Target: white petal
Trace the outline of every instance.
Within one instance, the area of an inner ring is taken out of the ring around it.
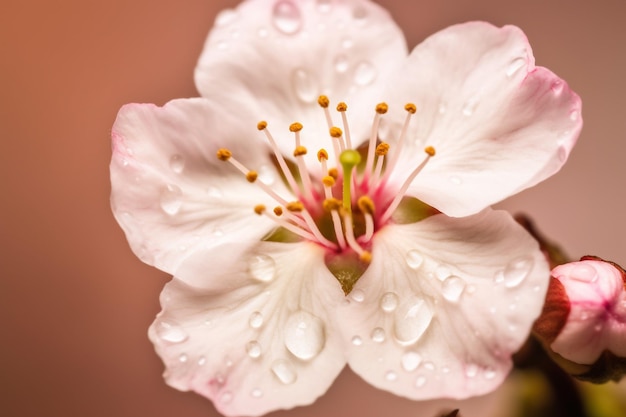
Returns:
[[[228,113],[222,105],[216,105],[204,99],[174,100],[161,108],[153,105],[130,104],[121,109],[113,128],[113,155],[111,163],[112,205],[115,216],[125,232],[133,250],[142,260],[175,275],[182,261],[191,255],[214,248],[229,242],[238,242],[240,251],[260,240],[272,227],[271,222],[254,214],[254,205],[264,203],[271,207],[272,201],[256,185],[248,183],[243,175],[228,163],[217,160],[216,151],[221,147],[228,147],[244,163],[267,174],[274,175],[274,188],[288,196],[269,158],[268,153],[254,125],[247,129],[237,122],[235,114]],[[247,138],[247,145],[239,138]],[[257,140],[258,146],[249,146]]]
[[[295,121],[302,122],[304,144],[311,149],[309,155],[314,163],[315,152],[321,147],[332,149],[324,114],[317,102],[319,94],[329,95],[335,125],[341,126],[341,119],[334,109],[338,101],[346,101],[349,107],[347,113],[355,143],[361,142],[368,136],[375,105],[381,98],[381,91],[390,74],[406,58],[407,50],[402,33],[384,9],[370,1],[264,0],[251,0],[243,3],[233,10],[222,12],[206,43],[195,73],[196,84],[202,96],[213,97],[235,96],[246,106],[242,111],[246,120],[266,120],[286,156],[293,152],[293,134],[289,133],[288,126]]]
[[[428,203],[448,215],[458,217],[476,213],[484,208],[537,183],[557,172],[565,162],[582,126],[580,98],[561,79],[545,68],[535,67],[532,51],[523,32],[512,25],[499,28],[480,22],[473,22],[448,28],[432,36],[415,48],[398,78],[403,81],[393,85],[393,103],[397,108],[407,102],[415,102],[419,110],[413,119],[399,167],[395,171],[395,181],[402,182],[415,165],[424,158],[424,146],[434,146],[437,154],[413,182],[408,193]]]
[[[149,334],[166,366],[165,378],[170,385],[181,390],[193,390],[211,399],[219,411],[226,415],[260,415],[276,409],[308,404],[324,393],[344,366],[345,358],[339,334],[328,314],[344,296],[340,287],[323,265],[323,251],[317,246],[309,243],[287,244],[264,242],[240,261],[225,269],[217,267],[205,274],[205,289],[190,286],[176,279],[167,285],[161,296],[163,310],[151,327]]]
[[[489,210],[471,217],[459,219],[436,215],[415,224],[386,226],[375,238],[372,264],[358,282],[353,292],[360,292],[363,302],[351,302],[340,315],[344,335],[355,342],[351,348],[349,364],[354,371],[375,386],[412,399],[465,398],[490,392],[502,382],[512,366],[511,355],[525,341],[532,323],[540,312],[549,277],[547,264],[535,241],[507,213]]]

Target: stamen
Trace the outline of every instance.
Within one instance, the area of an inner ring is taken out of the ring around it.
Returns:
[[[381,218],[381,222],[385,223],[391,216],[400,203],[408,188],[414,179],[420,171],[424,168],[427,163],[435,154],[435,148],[431,146],[427,146],[424,150],[427,155],[425,159],[414,169],[405,181],[402,186],[398,191],[395,197],[391,203],[387,208],[385,212]]]
[[[416,113],[417,109],[414,103],[407,103],[404,107],[407,113],[402,129],[393,153],[388,163],[387,168],[387,172],[393,172],[393,168],[394,169],[401,152],[412,116]]]
[[[300,122],[295,122],[290,125],[289,130],[295,134],[296,147],[293,153],[297,163],[303,187],[303,194],[304,198],[313,198],[314,195],[312,187],[311,179],[307,170],[305,161],[303,157],[307,152],[306,148],[301,145],[300,131],[304,128]]]
[[[318,104],[323,108],[327,125],[329,129],[333,126],[332,118],[330,112],[328,108],[329,104],[329,100],[327,96],[323,95],[320,95],[318,99]]]
[[[337,111],[341,112],[342,121],[345,133],[345,136],[346,148],[351,149],[352,147],[351,142],[351,138],[349,129],[349,125],[347,119],[346,113],[347,109],[347,104],[343,102],[339,102],[337,106]]]
[[[332,188],[336,182],[336,176],[327,175],[322,178],[322,182],[324,186],[324,191],[326,200],[323,203],[323,208],[327,211],[331,213],[331,217],[336,238],[338,244],[342,250],[345,249],[346,245],[341,223],[341,219],[337,211],[341,206],[342,202],[332,197]],[[318,153],[318,158],[322,166],[322,172],[327,172],[327,165],[328,153],[322,148]],[[334,207],[329,206],[330,201],[336,202]]]
[[[337,180],[339,176],[337,168],[332,168],[328,169],[328,175],[332,177],[336,180]]]
[[[376,148],[375,154],[377,155],[376,165],[374,169],[374,172],[370,180],[370,187],[376,187],[382,173],[382,169],[384,164],[384,160],[389,150],[389,144],[382,142]]]
[[[350,214],[346,213],[343,217],[346,231],[346,239],[348,244],[359,256],[362,261],[367,263],[371,262],[371,253],[363,249],[356,240],[354,234],[352,218]]]
[[[271,146],[280,168],[285,178],[291,189],[294,194],[298,194],[299,188],[292,173],[288,167],[284,158],[281,152],[271,134],[267,128],[267,122],[261,120],[257,125],[257,129],[264,132]]]
[[[271,216],[266,210],[266,207],[261,204],[254,207],[254,211],[259,215],[264,215],[282,227],[308,240],[315,240],[315,236],[308,231],[302,228],[279,217],[282,213],[282,207],[275,207],[273,211],[276,215],[276,217]]]
[[[258,173],[255,171],[249,171],[246,175],[247,182],[254,183],[258,177]]]
[[[374,231],[374,222],[373,215],[375,212],[375,206],[373,200],[368,196],[362,196],[358,199],[357,204],[364,216],[366,229],[363,238],[365,241],[369,241],[373,237]]]
[[[378,136],[378,132],[380,121],[381,115],[386,113],[388,110],[388,106],[385,102],[380,102],[376,107],[376,112],[373,123],[369,142],[367,159],[364,174],[366,179],[370,174],[372,169],[375,151],[376,143]]]
[[[351,196],[352,174],[353,169],[361,162],[361,155],[355,150],[350,149],[341,153],[340,160],[343,170],[343,208],[346,210],[347,214],[351,214]]]
[[[263,214],[264,211],[265,213],[266,207],[266,206],[262,204],[259,204],[254,207],[254,209],[255,213],[259,215]]]
[[[276,206],[273,210],[274,214],[277,216],[281,216],[283,213],[283,208],[280,206]]]

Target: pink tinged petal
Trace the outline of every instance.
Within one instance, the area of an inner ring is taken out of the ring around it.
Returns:
[[[399,107],[407,102],[415,102],[418,108],[398,167],[392,180],[399,182],[404,181],[403,172],[409,172],[421,159],[426,145],[435,147],[437,154],[413,182],[407,193],[424,201],[450,216],[459,217],[476,213],[486,207],[535,184],[556,173],[565,162],[579,134],[582,124],[580,99],[563,81],[547,69],[535,66],[531,48],[523,32],[512,25],[499,28],[481,22],[475,22],[450,27],[430,37],[412,51],[399,79],[405,80],[395,84],[389,104]],[[394,132],[399,130],[402,113],[390,111],[390,121],[397,114]]]
[[[512,365],[511,356],[525,341],[533,322],[540,312],[549,277],[548,266],[534,239],[505,212],[488,210],[474,216],[458,219],[437,215],[411,225],[393,225],[385,227],[375,238],[372,264],[357,284],[353,294],[359,293],[362,301],[352,300],[341,313],[344,334],[351,344],[349,364],[354,371],[375,386],[412,399],[456,398],[461,399],[490,392],[504,380]]]
[[[248,144],[263,140],[253,125],[250,129],[241,125],[225,103],[216,104],[204,99],[174,100],[161,108],[154,105],[132,104],[122,107],[113,128],[113,154],[110,168],[112,188],[111,203],[116,218],[124,230],[133,250],[143,261],[172,274],[177,274],[182,262],[187,258],[231,242],[239,242],[231,256],[257,242],[271,229],[272,224],[254,213],[253,206],[263,203],[271,207],[273,203],[256,185],[247,182],[242,174],[229,164],[216,159],[216,150],[222,146],[230,148],[235,156],[253,169],[259,170],[260,180],[274,182],[273,187],[288,196],[269,158],[267,149],[260,141],[257,148]],[[247,139],[248,145],[244,146],[242,138]]]
[[[309,243],[287,244],[265,242],[243,256],[239,262],[223,266],[217,262],[213,269],[205,271],[204,287],[191,286],[175,278],[165,288],[161,296],[162,311],[150,328],[149,335],[166,366],[165,377],[168,384],[180,390],[192,390],[212,400],[223,415],[261,415],[273,410],[309,404],[326,391],[346,363],[341,338],[329,313],[344,296],[334,277],[324,268],[322,249]]]
[[[251,0],[220,14],[207,40],[195,73],[196,85],[202,96],[214,98],[228,96],[238,97],[246,105],[241,119],[252,123],[266,119],[284,154],[291,155],[294,147],[293,135],[288,133],[288,126],[296,120],[303,124],[303,144],[311,149],[308,156],[313,164],[316,150],[322,146],[330,148],[327,124],[323,112],[317,103],[318,95],[329,95],[335,125],[341,126],[341,118],[334,108],[338,101],[346,101],[349,107],[347,114],[355,144],[364,141],[369,134],[375,104],[382,99],[380,93],[391,72],[406,58],[407,50],[402,33],[386,11],[370,1],[264,0]]]
[[[557,267],[552,271],[552,275],[561,281],[570,302],[570,313],[564,327],[551,346],[552,350],[570,360],[580,364],[593,364],[605,350],[609,350],[617,356],[626,358],[626,294],[621,272],[610,263],[593,260],[586,260],[578,262],[569,263]]]

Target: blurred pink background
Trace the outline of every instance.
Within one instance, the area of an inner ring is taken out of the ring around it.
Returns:
[[[153,102],[161,105],[172,98],[196,96],[192,76],[195,63],[217,11],[237,4],[232,0],[112,0],[99,2],[86,0],[4,2],[0,8],[0,174],[0,274],[0,318],[0,416],[216,416],[212,403],[194,394],[179,392],[166,386],[161,378],[162,366],[145,334],[159,308],[158,295],[168,276],[136,260],[110,212],[108,169],[110,154],[109,131],[120,106],[128,102]],[[502,208],[529,213],[546,234],[557,241],[574,257],[590,253],[626,265],[625,179],[626,125],[626,3],[620,0],[590,2],[559,0],[504,1],[500,0],[465,0],[421,1],[389,0],[380,2],[389,8],[406,34],[411,48],[427,35],[450,24],[476,19],[521,26],[531,40],[538,65],[547,66],[566,80],[582,97],[585,128],[567,166],[554,178],[501,204]],[[418,404],[373,389],[346,370],[323,398],[312,406],[271,415],[278,416],[378,416],[389,413],[397,417],[419,415]]]

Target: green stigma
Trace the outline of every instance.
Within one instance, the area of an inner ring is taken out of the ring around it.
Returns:
[[[351,215],[351,190],[352,174],[353,168],[361,162],[361,155],[355,150],[350,149],[343,151],[340,155],[339,160],[343,169],[343,206],[347,213]]]

